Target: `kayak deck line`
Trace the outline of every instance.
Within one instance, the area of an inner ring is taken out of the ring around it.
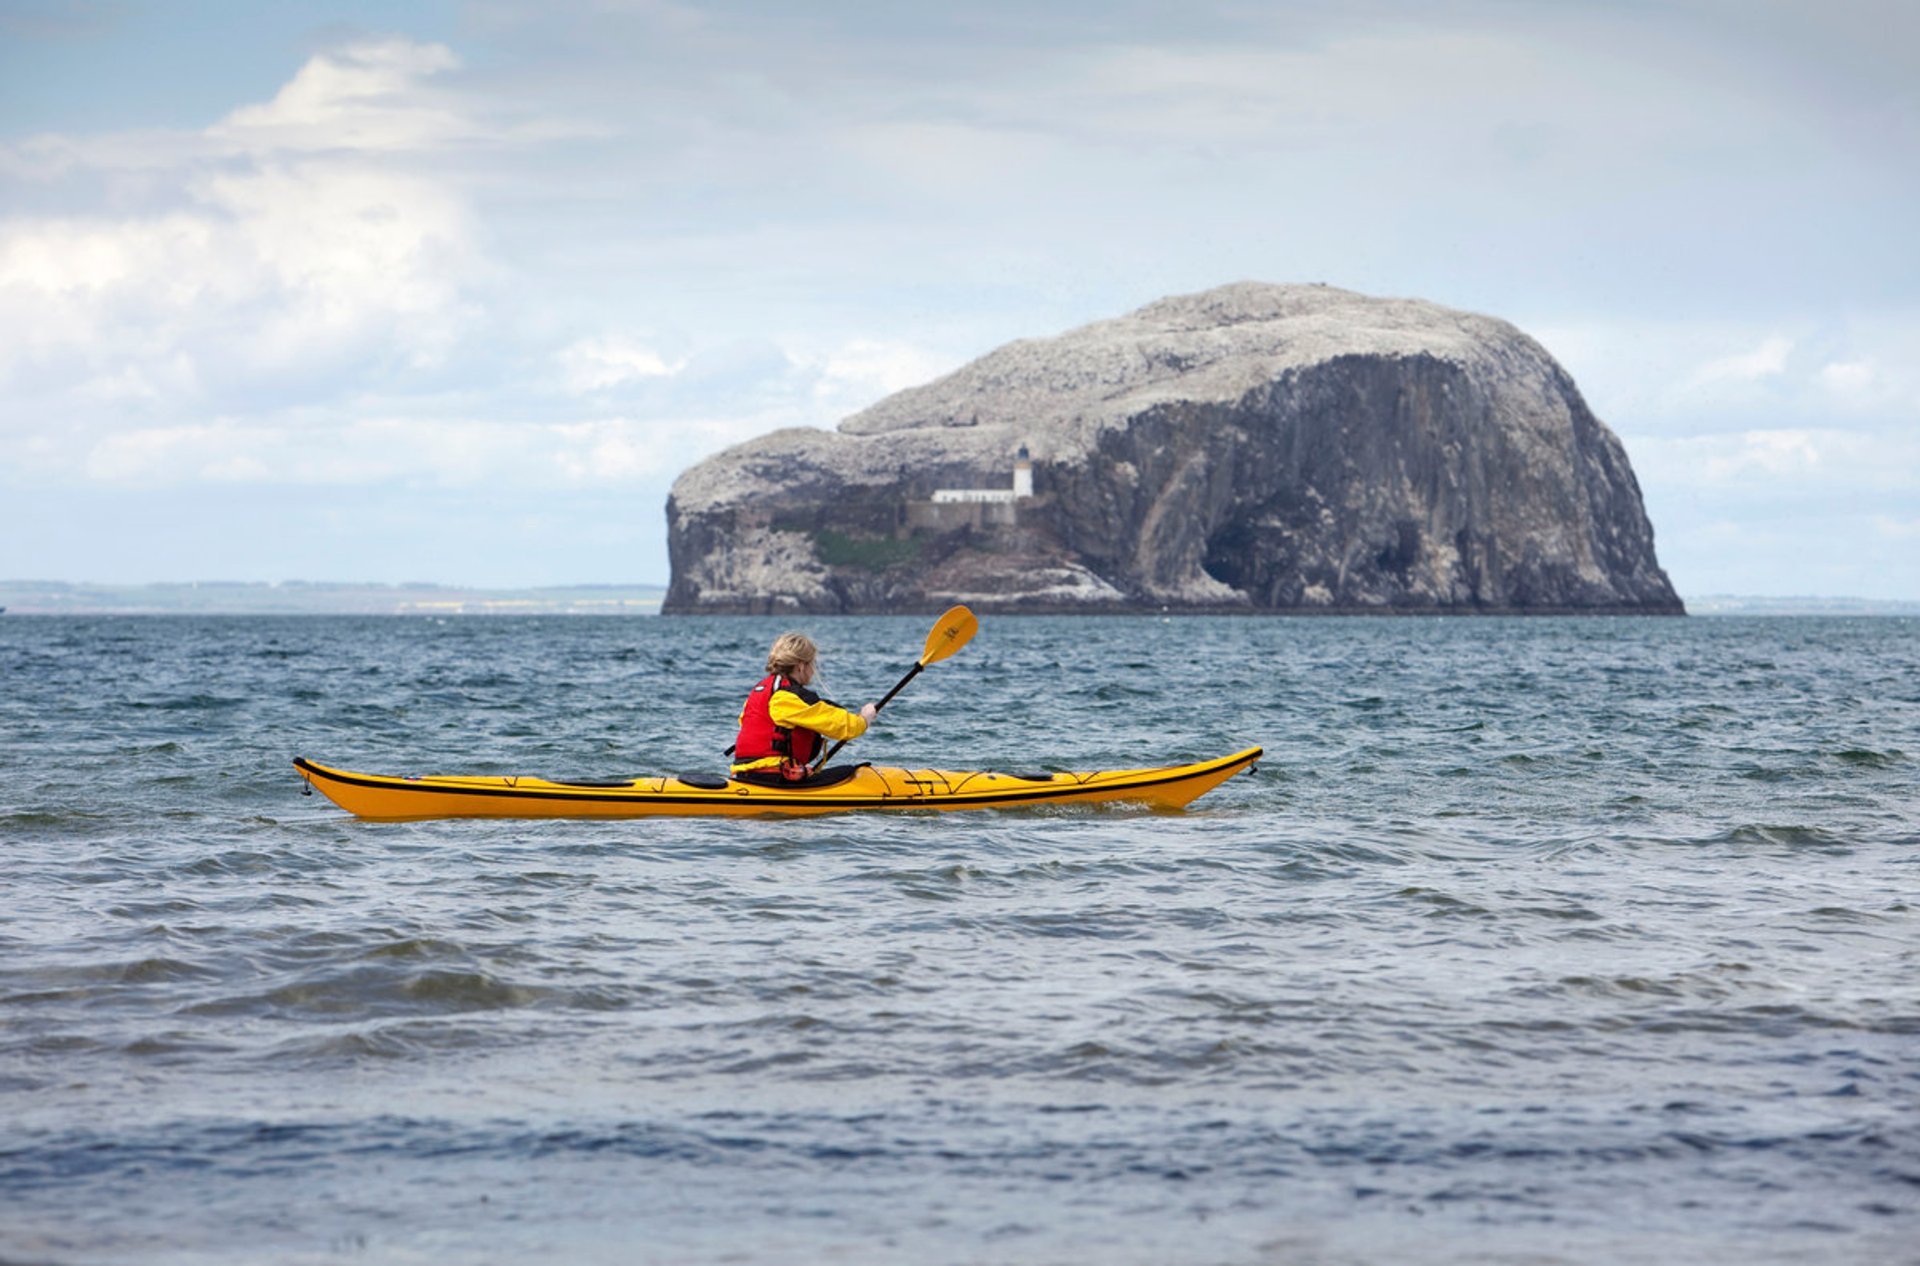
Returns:
[[[652,775],[621,781],[568,782],[529,776],[391,776],[339,770],[299,756],[292,761],[306,783],[355,815],[380,821],[456,817],[560,817],[735,816],[887,810],[955,810],[1088,802],[1128,803],[1167,809],[1180,808],[1240,771],[1251,768],[1263,753],[1257,746],[1212,761],[1144,769],[1036,774],[859,766],[846,779],[819,788],[767,786],[728,779]]]

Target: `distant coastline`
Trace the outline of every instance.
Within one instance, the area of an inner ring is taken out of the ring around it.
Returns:
[[[0,582],[0,611],[22,616],[58,614],[191,615],[657,615],[666,590],[665,584],[591,584],[513,588],[487,588],[415,582],[397,584],[287,581],[278,583],[213,581],[136,584],[11,580]],[[1685,597],[1688,613],[1700,616],[1874,616],[1920,617],[1920,600],[1806,596],[1785,597],[1713,594]]]
[[[214,581],[122,585],[29,580],[0,582],[0,608],[18,615],[79,614],[169,615],[656,615],[665,592],[665,585],[632,584],[582,585],[495,589],[416,582],[396,584],[307,582],[258,583]]]
[[[1685,598],[1689,613],[1698,616],[1804,615],[1809,616],[1897,616],[1920,617],[1920,600],[1872,599],[1854,597],[1705,595]]]

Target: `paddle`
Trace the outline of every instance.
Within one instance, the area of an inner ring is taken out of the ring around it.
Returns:
[[[876,710],[881,709],[926,667],[948,657],[967,643],[978,630],[978,620],[968,608],[963,605],[951,608],[942,615],[928,634],[922,656],[908,673],[876,703]],[[821,768],[850,740],[840,740],[825,752],[814,765],[815,771]]]

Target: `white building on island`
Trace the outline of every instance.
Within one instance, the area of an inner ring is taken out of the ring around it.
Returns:
[[[936,489],[926,502],[911,502],[906,506],[909,527],[939,531],[953,530],[961,527],[1012,526],[1016,521],[1015,502],[1034,496],[1032,466],[1029,449],[1022,444],[1015,455],[1011,487],[980,489]]]
[[[1031,459],[1028,448],[1024,444],[1017,450],[1011,487],[1003,489],[944,489],[933,491],[931,501],[936,504],[1009,502],[1033,496]]]

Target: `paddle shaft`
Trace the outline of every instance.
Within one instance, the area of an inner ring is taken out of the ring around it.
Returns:
[[[879,700],[876,705],[876,711],[882,708],[921,672],[926,664],[917,662],[914,667]]]
[[[928,665],[945,659],[969,642],[978,628],[978,620],[963,604],[947,609],[929,632],[923,652],[910,671],[874,705],[877,713]],[[816,770],[824,767],[829,759],[849,741],[843,739],[827,750],[813,766]]]
[[[918,662],[875,704],[876,712],[881,709],[921,672],[926,665],[922,662]],[[851,740],[842,739],[838,741],[822,755],[812,768],[816,769],[823,768],[829,759]]]

